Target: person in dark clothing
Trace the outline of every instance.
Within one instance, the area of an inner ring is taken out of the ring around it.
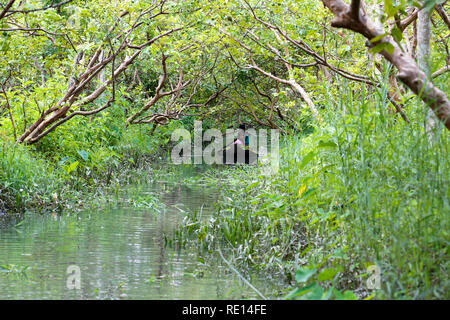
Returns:
[[[235,164],[239,163],[243,164],[250,164],[255,162],[258,155],[252,151],[248,149],[249,145],[249,135],[245,133],[246,127],[244,123],[239,126],[239,131],[238,136],[233,142],[230,148],[225,148],[223,151],[223,164]],[[228,158],[226,157],[228,153]]]

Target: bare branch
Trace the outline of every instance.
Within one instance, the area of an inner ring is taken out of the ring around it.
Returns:
[[[293,91],[299,93],[302,98],[306,103],[310,109],[316,119],[320,122],[322,122],[322,119],[319,114],[313,102],[310,98],[308,94],[300,84],[295,81],[292,77],[288,80],[274,76],[274,75],[260,68],[251,57],[250,59],[253,64],[249,67],[254,69],[272,79],[278,82],[282,83],[291,87]]]
[[[414,8],[412,12],[409,16],[402,20],[401,21],[398,19],[395,20],[397,27],[402,31],[403,31],[413,22],[417,19],[419,10],[415,8]]]
[[[152,11],[150,10],[156,8],[166,1],[162,0],[141,12],[130,29],[113,38],[116,39],[122,38],[120,45],[115,50],[112,46],[109,36],[117,25],[120,18],[109,28],[103,43],[107,41],[110,43],[110,51],[105,59],[98,61],[101,52],[104,50],[103,45],[99,45],[97,49],[89,61],[87,67],[81,75],[73,80],[63,97],[54,105],[41,113],[40,117],[19,137],[18,142],[35,143],[58,126],[76,115],[88,115],[98,113],[111,105],[115,97],[115,80],[139,55],[146,46],[163,37],[183,28],[173,29],[162,33],[144,44],[137,47],[137,51],[130,56],[125,58],[116,69],[115,66],[115,58],[122,52],[128,48],[128,38],[135,29],[142,25],[138,20]],[[103,82],[92,92],[77,102],[77,98],[82,91],[86,89],[88,84],[110,63],[112,63],[111,72],[111,78]],[[112,100],[108,103],[98,109],[87,111],[80,110],[81,107],[94,101],[104,92],[112,82]],[[189,83],[182,83],[185,86]],[[71,115],[67,116],[68,112]]]
[[[387,43],[395,49],[391,53],[383,49],[380,53],[399,70],[398,78],[426,103],[433,110],[440,121],[450,130],[450,102],[446,95],[427,78],[426,74],[419,69],[413,58],[402,51],[395,41],[386,36],[377,41],[368,45],[373,46],[379,43]],[[351,7],[341,0],[322,0],[325,6],[334,14],[335,18],[332,22],[332,26],[348,29],[361,34],[370,40],[381,35],[374,25],[362,10],[357,20],[351,14]]]
[[[376,85],[368,78],[360,75],[356,75],[349,72],[336,67],[328,63],[327,60],[312,49],[305,43],[301,40],[295,40],[291,37],[283,30],[278,26],[269,23],[263,20],[257,16],[254,10],[246,0],[245,1],[254,19],[261,23],[263,25],[279,34],[290,43],[304,52],[313,58],[316,62],[315,64],[295,65],[297,64],[289,63],[293,66],[298,67],[309,67],[313,65],[318,64],[322,65],[328,68],[347,79],[360,82],[366,83],[372,85]],[[285,62],[288,62],[278,54],[277,56]],[[251,39],[254,41],[258,43],[255,39]],[[269,50],[273,52],[273,50]]]
[[[161,61],[162,70],[163,72],[159,79],[157,87],[155,89],[155,95],[137,112],[131,116],[125,121],[127,126],[131,124],[140,123],[147,123],[148,121],[143,122],[136,119],[140,117],[163,97],[171,95],[177,93],[186,87],[190,82],[183,83],[183,74],[181,66],[180,69],[178,82],[176,88],[166,92],[162,91],[162,89],[168,77],[167,68],[166,64],[167,56],[163,54]]]
[[[354,19],[359,19],[360,3],[362,1],[358,0],[352,0],[351,3],[350,13]]]
[[[15,13],[28,13],[40,11],[44,11],[53,8],[57,8],[65,5],[75,0],[67,0],[59,3],[55,3],[51,5],[45,7],[33,9],[25,10],[11,10],[8,12]],[[12,2],[14,2],[13,0]]]
[[[432,78],[435,78],[443,74],[448,71],[450,71],[450,65],[448,65],[438,70],[431,75]]]
[[[13,4],[14,4],[15,0],[10,0],[5,6],[4,8],[3,6],[3,10],[0,13],[0,20],[4,17]]]
[[[442,6],[443,5],[436,5],[436,7],[435,7],[437,12],[445,23],[450,30],[450,19],[447,15],[445,11]]]

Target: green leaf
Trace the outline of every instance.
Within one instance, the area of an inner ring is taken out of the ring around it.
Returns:
[[[311,293],[307,296],[308,300],[318,300],[322,299],[323,293],[323,288],[321,286],[317,285],[318,286],[315,286]]]
[[[301,164],[299,165],[299,169],[301,169],[305,167],[314,157],[316,152],[312,151],[310,152],[304,157],[303,158]]]
[[[335,250],[331,257],[335,258],[340,259],[348,260],[349,259],[347,255],[345,254],[343,249],[341,248],[339,248]]]
[[[422,4],[421,3],[417,1],[413,1],[413,6],[419,9],[421,9],[422,8]]]
[[[335,143],[331,141],[325,141],[321,140],[320,142],[319,140],[318,147],[321,148],[325,148],[329,147],[333,148],[337,147],[336,143]]]
[[[387,42],[381,42],[369,50],[371,52],[375,54],[380,52],[384,50],[390,54],[392,54],[394,50],[394,46],[391,43]]]
[[[79,151],[78,149],[77,152],[84,161],[88,161],[88,157],[89,157],[88,153],[84,150]]]
[[[396,10],[393,5],[392,0],[384,0],[384,5],[385,11],[388,16],[388,18],[394,16],[396,12]]]
[[[391,30],[391,34],[393,38],[396,42],[400,44],[401,40],[403,39],[403,35],[400,29],[396,27],[395,27]]]
[[[383,49],[386,51],[390,54],[393,54],[394,50],[394,46],[390,43],[386,43],[386,47]]]
[[[357,300],[357,298],[353,292],[348,290],[346,290],[343,295],[344,296],[344,300]]]
[[[316,283],[313,283],[309,285],[301,288],[297,288],[293,290],[288,294],[283,298],[289,300],[290,300],[304,295],[312,291],[317,285]]]
[[[303,268],[302,269],[298,269],[296,272],[295,278],[297,282],[302,283],[306,282],[310,277],[316,273],[316,271],[313,267],[313,269],[309,269]]]
[[[431,12],[435,5],[441,4],[446,1],[444,0],[425,0],[424,6],[423,7],[423,11],[432,13]]]
[[[80,162],[76,161],[72,163],[66,168],[66,172],[69,174],[74,170],[76,169],[79,163]]]
[[[59,166],[61,166],[70,158],[66,156],[67,157],[62,158],[58,163]]]
[[[336,289],[333,288],[333,293],[335,296],[337,301],[338,300],[356,300],[358,299],[352,291],[347,290],[343,293],[342,293]]]
[[[389,34],[387,33],[383,33],[385,34],[382,34],[373,38],[368,42],[373,43],[374,43],[380,40]]]
[[[323,269],[318,276],[318,281],[323,281],[330,280],[334,277],[337,272],[337,270],[332,268],[325,268],[327,269]]]

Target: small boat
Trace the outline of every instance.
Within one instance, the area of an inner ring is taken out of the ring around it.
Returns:
[[[233,165],[236,164],[256,164],[258,158],[258,154],[240,144],[232,144],[223,150],[223,159],[222,157],[223,164]]]

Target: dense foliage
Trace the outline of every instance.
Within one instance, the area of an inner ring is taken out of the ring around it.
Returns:
[[[169,157],[172,131],[181,127],[192,131],[194,120],[203,120],[203,128],[226,129],[244,123],[256,128],[279,129],[282,135],[280,171],[269,177],[260,175],[259,168],[231,169],[212,175],[210,183],[223,185],[223,196],[216,216],[208,223],[191,214],[177,238],[186,245],[192,234],[205,254],[223,246],[238,265],[259,270],[269,277],[280,278],[291,290],[287,298],[369,298],[448,298],[449,162],[449,139],[445,115],[449,105],[449,6],[446,1],[367,0],[360,14],[360,1],[352,1],[348,15],[357,3],[357,18],[370,17],[378,32],[350,24],[338,24],[343,1],[243,0],[140,1],[40,0],[20,1],[0,0],[0,213],[29,210],[57,212],[90,203],[111,186],[116,190],[139,170],[152,175],[149,164]],[[370,291],[366,286],[370,264],[380,267],[382,274],[381,290]],[[425,72],[405,76],[400,53],[410,58],[408,66]],[[417,21],[425,11],[431,31],[427,38]]]

